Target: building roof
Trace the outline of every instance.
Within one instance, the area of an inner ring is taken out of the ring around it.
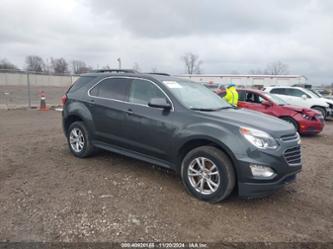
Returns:
[[[242,75],[234,74],[181,74],[177,75],[174,76],[178,77],[247,77],[256,78],[254,77],[261,78],[302,78],[300,77],[306,78],[306,76],[302,75],[258,75],[246,74]]]

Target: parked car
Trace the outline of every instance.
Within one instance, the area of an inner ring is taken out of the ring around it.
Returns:
[[[324,99],[321,99],[313,96],[315,95],[311,93],[311,92],[304,88],[300,87],[277,86],[272,86],[274,87],[267,87],[263,90],[266,92],[277,95],[291,105],[299,106],[307,108],[311,108],[316,110],[322,113],[323,116],[326,120],[327,114],[328,116],[331,112],[329,105]]]
[[[328,112],[328,116],[333,117],[333,99],[327,98],[330,96],[323,96],[319,91],[312,89],[308,89],[308,91],[311,91],[314,96],[312,97],[316,98],[320,98],[324,100],[329,106]]]
[[[321,95],[323,97],[328,96],[332,94],[332,90],[331,89],[315,88],[311,88],[308,90],[310,90],[316,93],[317,94]]]
[[[321,132],[324,126],[324,119],[321,113],[317,111],[312,109],[289,105],[284,100],[279,97],[275,95],[258,90],[252,89],[238,89],[239,97],[238,107],[245,108],[260,112],[277,117],[286,121],[290,123],[297,129],[300,134],[316,134]],[[217,91],[218,95],[223,97],[226,91]]]
[[[291,124],[273,117],[244,109],[236,109],[224,101],[203,85],[186,80],[164,75],[144,74],[134,72],[130,70],[104,70],[82,75],[68,91],[63,99],[63,126],[70,150],[75,157],[84,158],[92,155],[96,148],[101,148],[174,170],[179,173],[186,189],[194,196],[204,201],[217,202],[227,198],[233,190],[237,189],[240,196],[249,197],[257,197],[269,194],[293,180],[301,169],[301,151],[299,135]]]
[[[213,83],[207,82],[209,83],[202,83],[204,86],[212,90],[220,89],[224,89],[224,85],[220,83]]]

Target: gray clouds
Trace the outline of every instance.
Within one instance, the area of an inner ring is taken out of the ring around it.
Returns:
[[[288,1],[282,0],[266,1],[258,0],[246,1],[242,0],[224,1],[180,0],[171,0],[165,1],[145,0],[137,1],[125,0],[121,1],[113,0],[107,0],[95,1],[91,0],[91,7],[98,13],[108,13],[110,18],[116,18],[120,20],[123,27],[129,30],[134,34],[146,37],[164,37],[183,36],[197,34],[205,35],[210,34],[243,33],[260,32],[274,33],[279,32],[287,32],[292,29],[297,17],[295,11],[304,8],[304,1]]]
[[[234,70],[245,74],[251,69],[262,68],[272,61],[279,60],[289,64],[291,73],[307,75],[312,82],[333,82],[333,47],[331,43],[333,39],[333,1],[327,0],[272,0],[232,1],[210,0],[205,1],[195,0],[99,0],[65,0],[51,1],[33,0],[29,1],[19,0],[3,0],[0,9],[0,60],[3,56],[22,67],[25,55],[36,54],[46,58],[63,56],[67,59],[81,59],[94,67],[105,65],[116,66],[116,58],[121,57],[126,67],[131,67],[137,62],[143,70],[147,71],[156,66],[161,71],[176,73],[183,73],[183,65],[179,57],[188,50],[199,55],[204,62],[203,67],[204,73],[228,73]]]

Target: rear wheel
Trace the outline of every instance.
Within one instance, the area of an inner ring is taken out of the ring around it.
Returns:
[[[181,170],[181,175],[183,183],[188,191],[197,198],[209,202],[218,202],[223,200],[229,196],[235,185],[235,173],[231,162],[227,155],[219,149],[212,146],[201,146],[190,151],[183,159]]]
[[[326,118],[326,110],[324,108],[315,106],[316,107],[311,108],[320,112],[324,118],[325,120]]]
[[[282,117],[281,119],[287,122],[288,122],[294,126],[297,131],[299,130],[299,126],[297,122],[292,118],[288,117]]]
[[[84,123],[80,121],[76,121],[71,124],[68,129],[67,135],[67,139],[70,150],[76,157],[78,157],[82,158],[90,156],[94,152],[94,148],[91,142],[89,133]]]

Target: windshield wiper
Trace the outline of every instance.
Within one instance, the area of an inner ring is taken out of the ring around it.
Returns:
[[[209,108],[190,108],[191,110],[200,111],[215,111],[215,109]]]
[[[232,108],[234,108],[230,106],[230,108],[228,105],[228,107],[212,108],[193,108],[195,107],[190,108],[191,110],[200,111],[205,111],[210,112],[211,110],[211,112],[215,111],[219,111],[219,110]]]
[[[234,106],[227,106],[219,108],[220,110],[225,109],[236,109],[236,107]]]

